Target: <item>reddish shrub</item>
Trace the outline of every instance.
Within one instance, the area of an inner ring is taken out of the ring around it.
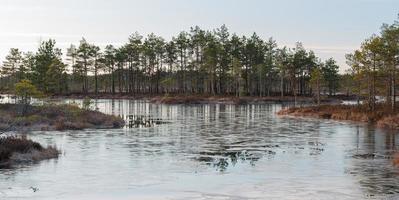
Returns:
[[[397,129],[399,129],[399,114],[396,115],[394,115],[381,118],[383,119],[378,120],[377,125],[382,128]]]
[[[393,158],[393,164],[395,167],[399,167],[399,153],[396,153]]]
[[[390,109],[383,105],[378,105],[374,112],[369,111],[367,107],[363,106],[334,105],[323,105],[319,106],[313,106],[301,108],[290,108],[281,110],[276,114],[281,115],[289,115],[296,116],[313,117],[327,119],[346,120],[377,123],[378,126],[384,128],[399,129],[399,114],[393,114]]]

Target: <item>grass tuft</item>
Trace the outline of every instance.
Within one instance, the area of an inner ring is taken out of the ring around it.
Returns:
[[[25,162],[32,162],[37,161],[54,158],[58,158],[59,152],[55,147],[49,147],[45,148],[38,143],[28,139],[25,137],[7,136],[9,137],[4,137],[0,138],[0,165],[6,165]]]

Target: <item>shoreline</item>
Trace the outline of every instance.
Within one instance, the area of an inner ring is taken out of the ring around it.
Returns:
[[[0,168],[5,168],[20,164],[33,163],[54,158],[58,158],[60,151],[55,147],[51,146],[43,147],[41,144],[26,138],[26,135],[20,133],[35,131],[62,131],[73,130],[96,129],[112,129],[121,128],[125,125],[125,121],[119,117],[102,113],[98,111],[94,111],[80,108],[75,105],[66,104],[60,105],[46,104],[39,106],[16,104],[0,104]],[[11,131],[15,131],[18,134],[6,134]]]
[[[399,130],[399,113],[391,111],[383,105],[378,105],[375,112],[370,112],[363,106],[339,105],[321,105],[319,106],[297,107],[284,109],[277,112],[277,115],[281,116],[304,117],[309,118],[324,119],[342,121],[346,121],[368,123],[380,128],[394,130]]]
[[[54,95],[49,97],[49,99],[83,99],[87,98],[96,99],[105,99],[128,100],[145,100],[157,104],[224,104],[234,104],[238,105],[243,104],[251,104],[274,103],[294,103],[296,99],[292,96],[267,96],[263,97],[247,96],[240,97],[232,96],[223,96],[201,95],[140,95],[118,94],[114,95],[110,94],[97,94],[99,95],[91,94],[71,94],[67,95]],[[355,97],[349,96],[350,97],[342,96],[335,96],[333,97],[323,97],[322,102],[325,103],[338,104],[345,100],[356,100]],[[306,96],[297,96],[297,103],[315,103],[315,98]]]

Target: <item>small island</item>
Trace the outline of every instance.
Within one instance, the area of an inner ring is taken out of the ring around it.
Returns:
[[[27,111],[23,116],[19,115],[18,110],[22,110],[23,105],[15,104],[0,104],[0,130],[19,131],[51,131],[56,130],[60,131],[71,130],[94,129],[102,129],[121,128],[126,124],[123,119],[117,116],[109,115],[96,111],[80,108],[75,105],[53,105],[51,104],[43,106],[36,106],[28,105]]]
[[[60,152],[57,148],[51,146],[45,147],[38,143],[28,139],[25,137],[20,137],[11,136],[5,137],[0,138],[0,167],[6,167],[18,164],[36,162],[49,159],[56,158],[59,156]]]
[[[105,114],[98,111],[94,111],[80,108],[75,105],[54,105],[48,104],[41,106],[14,104],[0,104],[0,167],[6,167],[18,164],[36,162],[49,159],[57,158],[61,151],[54,146],[44,147],[38,143],[28,139],[24,136],[4,135],[9,131],[18,132],[41,131],[64,131],[71,130],[94,129],[106,129],[121,128],[125,125],[125,121],[119,117]],[[26,110],[23,115],[19,114],[21,110]]]
[[[80,108],[75,105],[56,105],[48,104],[39,106],[16,104],[0,104],[0,167],[6,167],[18,164],[36,162],[49,159],[57,158],[61,151],[54,146],[44,147],[38,143],[28,139],[24,136],[4,135],[9,131],[18,132],[41,131],[64,131],[71,130],[94,129],[106,129],[121,128],[125,125],[125,121],[120,117],[109,115],[96,111]],[[25,110],[23,115],[19,114],[21,110]]]
[[[121,128],[125,125],[125,121],[121,117],[105,114],[91,109],[91,100],[88,98],[83,101],[83,109],[74,104],[60,104],[60,105],[48,103],[44,100],[38,105],[32,105],[31,101],[33,97],[39,98],[45,96],[28,80],[23,80],[15,84],[15,91],[16,99],[14,104],[0,104],[0,167],[29,162],[35,162],[48,159],[57,158],[61,151],[54,147],[44,147],[40,144],[29,139],[25,135],[21,137],[20,134],[7,134],[7,132],[14,132],[45,131],[61,131],[72,130],[95,129],[106,129]]]

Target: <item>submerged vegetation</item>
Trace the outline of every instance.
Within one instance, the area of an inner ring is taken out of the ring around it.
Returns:
[[[9,166],[15,164],[25,163],[30,162],[34,162],[48,159],[57,158],[60,153],[55,147],[44,147],[38,143],[28,139],[25,137],[21,137],[5,136],[0,138],[0,167]]]

